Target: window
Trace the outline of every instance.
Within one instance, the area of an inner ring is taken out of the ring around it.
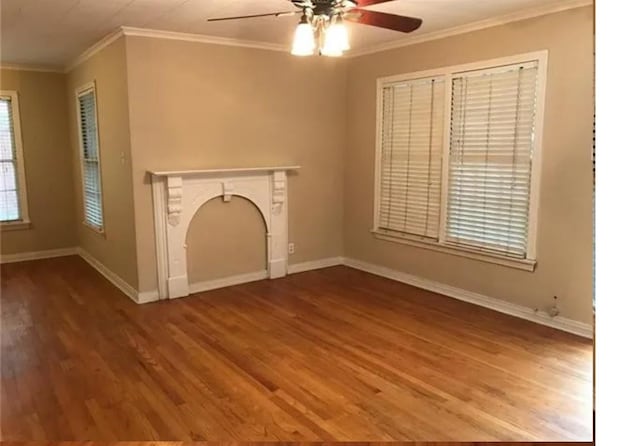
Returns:
[[[378,148],[376,168],[376,193],[374,232],[380,237],[531,270],[535,264],[535,239],[537,198],[546,51],[527,55],[379,80],[378,95]]]
[[[14,229],[28,227],[29,223],[26,189],[22,151],[22,142],[20,126],[18,96],[15,91],[0,91],[0,221],[4,228],[14,227]]]
[[[80,143],[84,214],[84,223],[98,232],[103,232],[102,196],[100,166],[99,145],[99,138],[97,118],[96,92],[95,86],[92,82],[90,85],[80,88],[76,94]]]

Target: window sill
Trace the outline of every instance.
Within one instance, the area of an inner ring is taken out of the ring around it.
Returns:
[[[106,238],[106,233],[105,235],[104,227],[99,227],[87,222],[88,221],[83,221],[83,225],[89,229],[93,232]]]
[[[24,230],[31,229],[32,226],[30,221],[26,220],[19,220],[21,221],[2,222],[0,225],[2,232],[9,231],[20,230]]]
[[[430,241],[419,241],[404,237],[391,235],[374,229],[370,232],[378,239],[436,251],[449,254],[500,265],[531,272],[535,271],[536,261],[528,259],[519,259],[467,249],[460,247],[453,247]]]

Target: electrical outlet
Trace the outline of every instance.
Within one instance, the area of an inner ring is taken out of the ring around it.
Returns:
[[[295,244],[293,243],[289,243],[288,246],[288,253],[290,254],[294,254],[295,252]]]
[[[547,312],[552,318],[557,317],[560,313],[560,311],[558,305],[558,297],[554,295],[553,297],[554,301],[553,305],[548,308]]]

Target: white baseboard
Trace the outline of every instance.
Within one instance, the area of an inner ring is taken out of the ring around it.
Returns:
[[[34,260],[51,258],[75,255],[77,252],[77,248],[72,247],[70,248],[66,248],[49,250],[32,252],[27,252],[14,254],[0,255],[0,264]]]
[[[137,303],[140,303],[138,299],[138,292],[134,287],[130,285],[85,250],[82,248],[78,247],[76,253],[90,265],[132,300]]]
[[[451,286],[391,269],[350,258],[345,258],[344,264],[350,267],[410,285],[480,306],[564,331],[588,338],[594,337],[592,327],[588,324],[562,317],[553,317],[545,316],[528,307],[508,302]]]
[[[254,272],[236,275],[212,280],[194,283],[189,285],[189,292],[190,294],[202,292],[246,283],[266,279],[269,273],[265,270]]]
[[[195,293],[202,292],[235,285],[266,279],[268,278],[268,272],[265,270],[242,274],[212,280],[195,283],[189,285],[189,293]],[[320,269],[344,264],[344,258],[340,257],[327,258],[305,262],[297,263],[288,265],[287,274],[294,274],[312,270]]]
[[[208,291],[255,281],[267,279],[269,273],[265,270],[240,274],[222,278],[189,284],[189,293],[191,294]],[[288,265],[287,274],[292,274],[344,264],[344,259],[341,257],[333,257]],[[146,303],[153,302],[158,300],[158,294],[157,290],[138,293],[137,303]]]
[[[250,282],[267,279],[269,271],[263,270],[254,272],[241,274],[212,280],[194,283],[189,285],[189,293],[195,293],[202,292]],[[341,257],[334,257],[293,264],[289,265],[287,269],[287,274],[293,274],[312,270],[325,268],[344,264],[344,259]]]
[[[136,302],[139,304],[144,304],[154,302],[159,300],[159,295],[157,290],[153,290],[151,291],[141,292],[137,292],[137,298]]]
[[[344,264],[344,257],[333,257],[293,264],[288,266],[288,274],[294,274],[303,272],[313,270],[336,266]]]

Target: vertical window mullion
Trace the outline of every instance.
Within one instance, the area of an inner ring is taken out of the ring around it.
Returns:
[[[447,74],[445,78],[445,94],[443,107],[445,113],[443,133],[444,137],[442,154],[441,173],[441,193],[439,233],[438,242],[444,244],[446,239],[448,212],[448,206],[449,198],[448,194],[449,188],[449,171],[450,149],[450,144],[452,120],[452,84],[453,80],[451,74]]]

